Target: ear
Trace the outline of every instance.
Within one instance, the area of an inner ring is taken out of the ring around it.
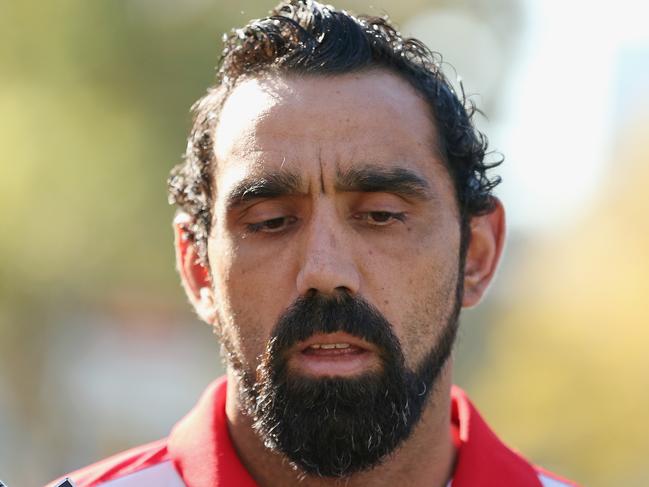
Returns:
[[[470,307],[478,304],[493,278],[502,253],[505,237],[505,214],[503,205],[498,199],[494,197],[494,210],[485,215],[473,217],[470,223],[470,240],[467,252],[465,264],[463,307]]]
[[[198,252],[190,235],[189,228],[192,219],[185,213],[179,213],[175,218],[173,224],[177,267],[183,286],[192,305],[200,318],[209,324],[213,324],[216,318],[216,314],[209,270],[207,266],[200,263]]]

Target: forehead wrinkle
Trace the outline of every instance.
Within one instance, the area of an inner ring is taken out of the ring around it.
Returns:
[[[320,187],[321,193],[325,193],[324,171],[324,166],[322,156],[322,146],[319,146],[318,151],[318,159],[320,171]]]

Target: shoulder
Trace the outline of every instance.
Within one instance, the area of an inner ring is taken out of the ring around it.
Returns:
[[[520,454],[503,443],[485,421],[461,388],[454,387],[452,391],[452,427],[455,431],[458,455],[453,480],[452,487],[497,487],[503,485],[510,487],[577,487],[576,483],[564,479],[540,467],[535,466]]]
[[[89,466],[71,473],[47,485],[46,487],[55,487],[66,477],[70,479],[76,487],[93,487],[101,485],[108,487],[133,487],[145,485],[153,485],[169,487],[180,487],[184,485],[169,456],[167,449],[167,440],[164,439],[128,450]]]

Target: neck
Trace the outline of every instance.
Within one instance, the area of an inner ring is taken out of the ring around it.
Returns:
[[[336,479],[307,476],[291,467],[284,456],[266,448],[252,427],[252,419],[246,415],[240,402],[237,376],[228,369],[228,385],[226,407],[229,431],[235,448],[242,463],[260,487],[290,486],[311,487],[343,486],[350,487],[371,485],[376,487],[397,485],[445,487],[451,477],[456,454],[451,435],[450,416],[450,390],[452,382],[452,359],[449,359],[431,392],[421,418],[408,439],[380,465],[370,471],[354,474],[342,479]]]

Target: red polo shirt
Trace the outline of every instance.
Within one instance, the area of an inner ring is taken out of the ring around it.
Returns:
[[[68,475],[77,487],[93,487],[101,485],[107,487],[251,487],[258,486],[238,458],[229,435],[225,413],[226,391],[226,380],[222,378],[213,383],[205,392],[193,410],[174,427],[168,438],[127,451]],[[490,429],[461,389],[452,387],[452,426],[456,432],[458,452],[457,461],[451,487],[560,487],[577,485],[532,465],[502,443]],[[47,486],[54,487],[58,481]]]

